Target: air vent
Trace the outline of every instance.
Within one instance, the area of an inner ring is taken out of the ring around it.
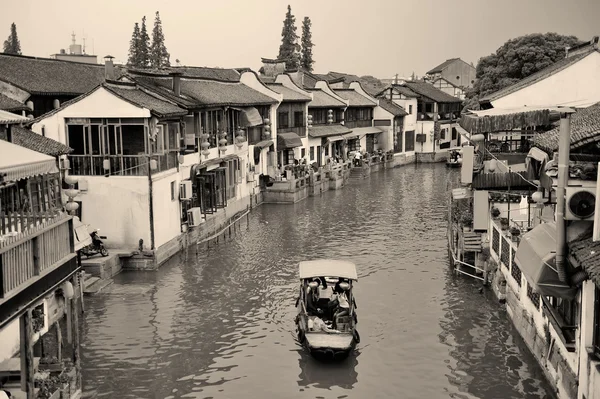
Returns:
[[[567,191],[567,209],[566,220],[591,220],[595,212],[595,205],[596,197],[592,189],[576,188],[574,187]]]

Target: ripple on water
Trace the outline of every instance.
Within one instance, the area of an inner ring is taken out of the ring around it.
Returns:
[[[82,328],[85,397],[200,398],[234,398],[251,396],[297,398],[397,398],[461,398],[538,398],[550,393],[540,371],[520,340],[512,338],[513,329],[495,300],[480,294],[477,282],[454,276],[448,269],[445,238],[446,182],[458,176],[441,165],[424,165],[382,171],[363,181],[352,182],[345,188],[289,206],[264,205],[254,210],[235,238],[208,248],[190,248],[187,259],[178,255],[155,273],[122,273],[107,291],[86,300],[86,314]],[[293,322],[297,289],[297,261],[321,257],[348,259],[358,264],[359,280],[356,291],[361,342],[355,354],[340,364],[322,364],[309,357],[296,341]]]

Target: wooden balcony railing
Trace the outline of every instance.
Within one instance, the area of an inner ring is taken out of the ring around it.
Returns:
[[[357,128],[367,127],[371,127],[373,123],[371,119],[367,120],[344,121],[344,126],[350,129]]]
[[[0,237],[0,298],[4,298],[17,292],[28,285],[28,282],[65,262],[67,258],[74,255],[72,217],[66,214],[62,214],[30,226],[26,229],[14,231]]]
[[[71,175],[98,176],[111,175],[122,176],[144,176],[148,175],[149,159],[148,155],[68,155],[71,165]],[[178,163],[178,151],[173,151],[160,155],[152,155],[150,159],[157,160],[157,168],[151,171],[153,175],[176,167]],[[104,170],[104,160],[109,160],[110,164],[109,170]]]

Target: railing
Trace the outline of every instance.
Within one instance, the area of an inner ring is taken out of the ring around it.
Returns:
[[[26,284],[30,280],[43,273],[73,253],[72,230],[71,216],[63,214],[58,216],[30,226],[22,231],[16,231],[0,237],[0,298],[4,298]]]
[[[114,175],[121,176],[145,176],[148,174],[149,160],[149,155],[68,155],[71,165],[71,175],[95,176]],[[178,151],[173,151],[160,155],[152,155],[150,159],[157,160],[157,168],[152,170],[152,174],[159,173],[176,167],[178,163]],[[109,160],[109,169],[105,171],[104,166],[104,160]]]
[[[362,120],[348,121],[344,121],[344,126],[350,129],[355,128],[367,127],[371,127],[373,123],[371,119],[367,120]]]

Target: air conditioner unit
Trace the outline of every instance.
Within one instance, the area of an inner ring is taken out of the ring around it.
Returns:
[[[572,186],[570,187],[566,187],[565,210],[565,220],[575,220],[582,221],[580,220],[594,221],[596,196],[596,191],[595,187],[582,187]]]
[[[193,207],[195,208],[191,208],[187,211],[188,221],[188,226],[190,227],[194,227],[200,225],[202,221],[202,216],[201,211],[199,207]]]
[[[190,200],[192,197],[192,184],[191,180],[185,180],[180,183],[180,200]]]

